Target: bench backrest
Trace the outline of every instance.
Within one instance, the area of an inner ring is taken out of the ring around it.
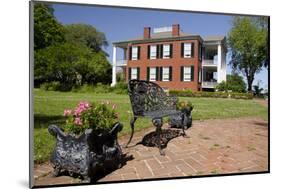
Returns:
[[[143,80],[130,80],[128,83],[128,91],[134,115],[137,116],[143,116],[145,112],[148,112],[157,111],[169,108],[165,104],[165,100],[167,96],[161,87],[155,83]]]

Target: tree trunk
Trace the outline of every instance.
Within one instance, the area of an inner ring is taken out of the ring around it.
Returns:
[[[249,92],[253,91],[252,90],[252,85],[254,78],[250,76],[248,77],[247,77],[248,91]]]

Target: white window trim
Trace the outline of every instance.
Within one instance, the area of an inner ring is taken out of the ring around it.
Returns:
[[[170,75],[169,71],[170,73],[170,68],[168,67],[163,67],[162,70],[162,81],[170,81],[169,75],[170,77],[169,73]]]
[[[183,70],[183,81],[191,81],[191,73],[192,75],[191,70],[191,66],[185,66]]]
[[[157,46],[155,45],[151,45],[150,48],[150,59],[156,59],[157,57]]]
[[[132,49],[132,56],[131,54],[132,60],[138,60],[138,47],[137,46],[133,46]]]
[[[163,59],[169,59],[171,57],[170,52],[170,44],[164,44],[163,47]]]
[[[184,51],[183,49],[184,53],[184,58],[191,58],[192,50],[192,43],[184,43]]]
[[[136,68],[131,68],[131,79],[137,79],[138,75],[138,69]]]
[[[148,69],[150,69],[149,76],[149,80],[152,81],[156,81],[156,68],[154,67],[155,68],[152,67],[150,68]],[[152,70],[153,70],[153,71],[152,72]]]

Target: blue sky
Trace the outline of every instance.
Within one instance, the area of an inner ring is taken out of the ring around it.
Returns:
[[[198,34],[202,36],[213,35],[224,35],[226,36],[231,27],[231,22],[232,16],[227,15],[209,14],[185,12],[164,11],[145,9],[136,9],[89,6],[85,6],[61,4],[54,4],[53,6],[55,10],[54,14],[60,23],[64,24],[83,23],[92,25],[100,31],[104,33],[110,45],[105,50],[109,55],[108,60],[112,63],[112,42],[125,40],[143,36],[143,27],[146,26],[155,27],[170,26],[173,24],[180,24],[181,30],[186,33],[194,34]],[[267,71],[265,69],[255,76],[254,84],[261,80],[261,86],[267,88]],[[231,67],[227,66],[227,73],[231,73]],[[227,64],[229,60],[227,57]]]

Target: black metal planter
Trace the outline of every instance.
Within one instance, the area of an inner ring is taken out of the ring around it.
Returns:
[[[57,176],[64,172],[65,172],[72,176],[74,175],[78,175],[82,176],[83,182],[93,182],[102,175],[106,172],[122,167],[122,160],[123,156],[121,148],[117,141],[117,136],[118,132],[122,130],[123,125],[119,123],[115,123],[112,129],[108,132],[92,130],[93,129],[87,129],[83,134],[78,137],[74,135],[65,134],[60,128],[55,125],[50,125],[48,129],[49,133],[56,137],[57,142],[53,153],[51,157],[51,162],[53,166],[54,170],[53,175]]]

